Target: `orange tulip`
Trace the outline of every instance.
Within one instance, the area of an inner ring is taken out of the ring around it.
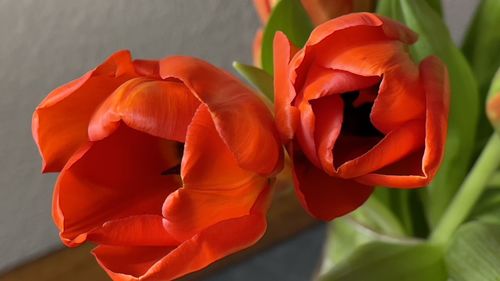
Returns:
[[[306,11],[314,25],[318,25],[326,21],[342,15],[354,12],[374,11],[376,6],[376,0],[301,0],[302,5]],[[255,9],[263,25],[267,24],[267,22],[271,14],[273,9],[280,0],[253,0]],[[254,65],[259,66],[261,65],[261,53],[263,29],[259,28],[254,38],[253,45],[253,55]]]
[[[113,55],[101,65],[80,78],[53,91],[37,108],[33,117],[33,134],[44,161],[44,171],[61,171],[54,191],[53,216],[63,242],[69,246],[77,246],[87,241],[97,244],[93,254],[113,280],[170,280],[200,269],[223,257],[254,244],[263,234],[266,228],[265,216],[272,192],[268,181],[282,166],[282,153],[278,136],[271,113],[255,94],[226,72],[195,58],[176,56],[157,61],[132,60],[128,51],[122,51]]]
[[[283,33],[277,33],[274,40],[275,106],[278,129],[293,161],[296,190],[304,206],[316,217],[327,220],[346,214],[361,205],[371,195],[374,185],[402,188],[412,188],[425,186],[432,180],[442,160],[447,129],[447,119],[449,104],[448,78],[446,68],[440,60],[434,57],[427,58],[420,65],[414,64],[407,51],[407,46],[417,40],[416,34],[397,22],[369,13],[356,13],[336,18],[317,27],[312,33],[304,48],[295,53],[294,48]]]

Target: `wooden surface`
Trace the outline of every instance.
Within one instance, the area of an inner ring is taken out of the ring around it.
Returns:
[[[93,246],[88,244],[79,247],[70,249],[66,248],[21,266],[0,276],[0,281],[89,281],[106,281],[110,279],[97,264],[90,252]],[[183,281],[190,281],[199,280],[224,268],[259,253],[261,251],[287,239],[315,225],[317,222],[307,215],[295,198],[295,193],[291,190],[285,190],[277,194],[268,215],[269,221],[268,230],[264,237],[255,245],[248,249],[228,257],[217,262],[205,269],[187,276],[181,279]]]

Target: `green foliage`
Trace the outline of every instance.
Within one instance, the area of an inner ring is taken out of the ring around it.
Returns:
[[[461,226],[455,235],[451,243],[445,258],[449,273],[450,278],[455,281],[469,281],[473,280],[490,281],[500,281],[500,225],[481,222],[471,222]]]
[[[364,280],[377,281],[420,281],[424,280],[429,281],[443,281],[447,280],[447,273],[443,257],[442,247],[422,242],[409,241],[393,242],[374,241],[363,245],[359,247],[348,257],[319,278],[318,281],[360,281]]]
[[[431,8],[438,14],[442,17],[443,15],[443,9],[442,5],[441,0],[426,0],[426,1]]]
[[[313,28],[313,26],[307,14],[301,4],[300,0],[281,0],[274,9],[265,28],[263,35],[261,56],[263,69],[270,74],[273,74],[273,44],[274,36],[277,31],[281,31],[285,33],[291,42],[298,47],[302,47],[307,40]]]
[[[274,99],[273,77],[262,69],[252,66],[240,63],[235,61],[233,64],[233,68],[242,76],[253,85],[271,101],[275,100]]]
[[[474,74],[477,79],[483,99],[489,88],[490,82],[494,75],[500,64],[500,1],[496,0],[483,0],[480,4],[464,40],[463,51],[470,64]]]
[[[466,36],[463,47],[463,51],[470,64],[479,86],[480,102],[484,104],[486,96],[490,87],[490,83],[500,64],[500,1],[496,0],[482,0],[477,10],[474,18]],[[481,106],[480,119],[478,130],[477,143],[480,149],[491,132],[491,127]]]
[[[428,190],[427,204],[428,218],[433,226],[439,219],[466,175],[470,165],[474,151],[476,130],[479,106],[477,88],[475,80],[467,61],[453,42],[445,24],[436,12],[424,1],[402,0],[386,0],[392,3],[386,5],[391,9],[386,9],[390,17],[401,21],[419,34],[419,40],[409,49],[417,63],[429,55],[436,55],[442,59],[448,67],[451,83],[451,105],[449,119],[449,128],[444,160],[439,172]]]

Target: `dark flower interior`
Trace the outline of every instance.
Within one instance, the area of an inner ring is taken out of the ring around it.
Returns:
[[[343,119],[341,132],[334,146],[334,164],[337,169],[344,163],[360,156],[367,152],[381,140],[385,135],[377,129],[371,122],[370,115],[373,105],[379,89],[379,83],[371,88],[340,94],[344,104],[343,113]]]
[[[161,173],[161,175],[167,176],[174,175],[180,176],[181,170],[181,161],[183,156],[184,148],[184,143],[176,142],[175,145],[175,156],[178,160],[178,163],[175,165],[168,168]]]
[[[361,104],[356,104],[356,101],[359,100],[360,92],[356,91],[343,94],[341,96],[344,103],[343,122],[341,132],[343,136],[375,137],[383,137],[383,134],[372,125],[370,118],[370,113],[373,106],[373,101],[369,102],[365,102]]]

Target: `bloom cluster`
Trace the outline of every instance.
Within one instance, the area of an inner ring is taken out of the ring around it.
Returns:
[[[447,67],[436,56],[430,56],[419,62],[407,51],[417,40],[417,34],[401,23],[372,13],[349,13],[358,10],[372,10],[375,1],[356,9],[356,3],[325,6],[325,1],[302,1],[315,26],[304,45],[297,46],[281,31],[276,32],[273,39],[274,107],[269,108],[261,95],[228,73],[200,59],[182,56],[172,56],[155,61],[133,60],[128,51],[120,51],[83,76],[54,90],[37,107],[33,116],[33,136],[43,157],[43,172],[59,172],[53,199],[53,217],[63,243],[72,248],[89,241],[97,245],[93,252],[98,262],[113,280],[171,280],[205,267],[215,261],[252,245],[261,238],[266,229],[266,213],[272,200],[274,179],[282,169],[286,151],[290,159],[296,196],[311,216],[328,221],[352,212],[368,199],[376,186],[407,189],[427,186],[435,176],[443,158],[448,123],[449,91]],[[268,1],[255,1],[264,22],[268,19],[273,4]],[[260,65],[261,33],[254,46],[256,61]]]

